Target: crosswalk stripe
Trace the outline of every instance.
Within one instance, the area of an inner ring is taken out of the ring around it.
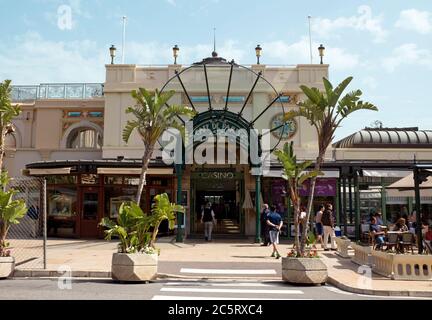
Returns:
[[[151,299],[154,300],[257,300],[261,301],[262,300],[312,300],[312,299],[282,298],[263,298],[259,297],[255,298],[245,297],[218,297],[186,296],[180,296],[160,295],[156,295]]]
[[[174,287],[172,288],[161,288],[160,292],[161,291],[170,292],[184,292],[207,293],[250,293],[271,294],[305,294],[300,290],[276,290],[254,289],[229,289],[207,288],[182,288]]]
[[[355,293],[347,292],[343,291],[335,287],[331,287],[325,286],[324,288],[328,290],[329,291],[340,294],[348,295],[352,295]]]
[[[272,275],[276,275],[277,274],[276,270],[272,269],[258,269],[254,270],[250,269],[246,269],[242,270],[238,269],[201,269],[185,268],[181,268],[180,272],[183,273],[205,274],[257,274],[264,275],[262,274]]]
[[[241,283],[231,282],[233,283],[207,283],[199,284],[192,282],[191,283],[187,282],[169,282],[165,284],[168,286],[178,286],[191,285],[208,286],[221,287],[225,286],[246,287],[273,287],[274,285],[262,283],[245,282]]]

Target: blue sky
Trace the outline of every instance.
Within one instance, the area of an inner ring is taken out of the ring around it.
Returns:
[[[432,129],[432,113],[428,90],[432,83],[432,1],[339,1],[305,0],[301,1],[271,0],[267,1],[241,0],[158,0],[148,1],[80,0],[0,0],[0,79],[11,78],[15,84],[34,84],[50,82],[104,82],[104,64],[109,62],[108,48],[112,43],[121,49],[122,27],[121,16],[128,16],[127,30],[126,63],[147,64],[166,64],[172,62],[171,48],[175,43],[181,47],[179,63],[187,64],[200,60],[211,52],[213,27],[217,28],[217,50],[220,55],[243,64],[250,64],[255,62],[254,46],[259,43],[263,48],[262,64],[287,64],[310,63],[307,15],[312,15],[313,62],[318,62],[317,48],[321,42],[327,48],[324,60],[330,64],[330,81],[337,82],[350,75],[355,77],[349,89],[363,89],[364,99],[378,105],[380,112],[361,112],[347,122],[338,131],[336,138],[341,138],[378,120],[386,126],[418,126],[422,129]],[[72,19],[70,27],[58,27],[58,10],[63,4],[71,7]],[[118,50],[118,62],[122,53]]]

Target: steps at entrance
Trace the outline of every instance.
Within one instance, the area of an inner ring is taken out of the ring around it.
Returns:
[[[241,225],[234,220],[230,219],[222,219],[218,221],[217,226],[213,230],[212,237],[216,239],[246,239],[247,237],[241,234]],[[203,238],[204,231],[202,226],[200,226],[195,234],[188,235],[188,238],[193,239],[199,239]]]

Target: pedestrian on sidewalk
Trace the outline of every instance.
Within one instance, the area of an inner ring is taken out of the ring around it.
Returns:
[[[278,253],[277,244],[279,244],[279,234],[281,229],[283,225],[283,222],[281,217],[279,213],[276,212],[276,208],[273,204],[270,209],[270,213],[268,214],[266,223],[269,225],[269,235],[270,243],[271,243],[273,247],[273,251],[271,255],[271,257],[276,257],[276,259],[278,259],[282,256]]]
[[[269,235],[269,226],[267,223],[267,218],[270,212],[268,203],[263,205],[264,208],[261,214],[261,236],[263,240],[263,242],[262,246],[267,246],[270,244]]]
[[[332,209],[332,204],[326,204],[326,208],[322,215],[321,220],[324,230],[324,236],[323,243],[324,249],[325,251],[329,251],[328,246],[328,238],[330,237],[331,246],[331,250],[336,250],[335,235],[334,226],[335,226],[333,214]]]
[[[203,210],[201,214],[201,223],[204,223],[204,225],[205,241],[212,241],[212,234],[213,226],[216,225],[215,215],[210,202],[208,202]]]
[[[316,214],[315,217],[315,229],[317,237],[315,242],[315,246],[319,241],[321,243],[321,247],[324,248],[323,239],[323,228],[322,221],[321,221],[323,213],[325,209],[325,207],[322,203],[320,206],[319,204],[319,209]]]

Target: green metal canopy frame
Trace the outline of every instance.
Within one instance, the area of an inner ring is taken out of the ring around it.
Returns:
[[[265,152],[272,153],[278,146],[287,128],[285,123],[273,128],[262,134],[258,133],[254,130],[254,124],[269,111],[272,106],[278,103],[284,115],[285,111],[281,98],[282,94],[277,92],[273,85],[262,76],[262,72],[257,72],[247,67],[236,64],[234,61],[228,62],[214,51],[211,56],[180,71],[176,70],[174,76],[168,80],[161,89],[161,92],[168,90],[170,85],[177,85],[186,98],[191,108],[198,112],[193,119],[193,128],[194,134],[199,130],[203,128],[209,129],[215,136],[218,129],[225,129],[229,128],[246,130],[248,137],[248,141],[256,140],[258,144],[257,148],[259,157]],[[254,116],[252,115],[250,120],[246,119],[244,113],[246,107],[250,101],[260,81],[270,87],[266,92],[270,91],[275,97],[271,102],[266,105],[258,115]],[[206,86],[201,91],[206,93],[207,99],[202,99],[208,101],[207,110],[199,113],[189,92],[197,91],[196,87],[188,88],[187,90],[184,79],[190,71],[196,71],[201,72],[203,76],[198,79],[205,79],[201,84]],[[219,109],[212,102],[211,78],[209,76],[214,69],[221,70],[226,70],[227,82],[224,106]],[[234,76],[236,70],[244,70],[252,81],[248,94],[244,100],[239,112],[234,112],[232,103],[230,99],[232,92],[236,92],[232,85],[238,84],[241,89],[241,81],[236,80]],[[262,150],[262,140],[263,136],[278,130],[283,130],[278,138],[271,143],[268,150]],[[255,202],[256,212],[256,234],[255,241],[260,243],[260,197],[256,196]],[[184,162],[184,158],[182,163],[175,166],[178,182],[177,199],[181,199],[182,189],[182,177]],[[251,147],[249,143],[246,146],[240,137],[236,137],[237,142],[243,150],[247,150],[248,154],[248,159],[251,166],[260,168],[262,164],[251,164]],[[181,229],[181,223],[184,219],[180,213],[178,217],[177,242],[183,241],[183,232]],[[256,195],[261,194],[261,176],[256,174]],[[184,120],[179,117],[180,121],[185,124]],[[207,141],[208,137],[199,143]],[[196,148],[196,144],[192,147]]]

